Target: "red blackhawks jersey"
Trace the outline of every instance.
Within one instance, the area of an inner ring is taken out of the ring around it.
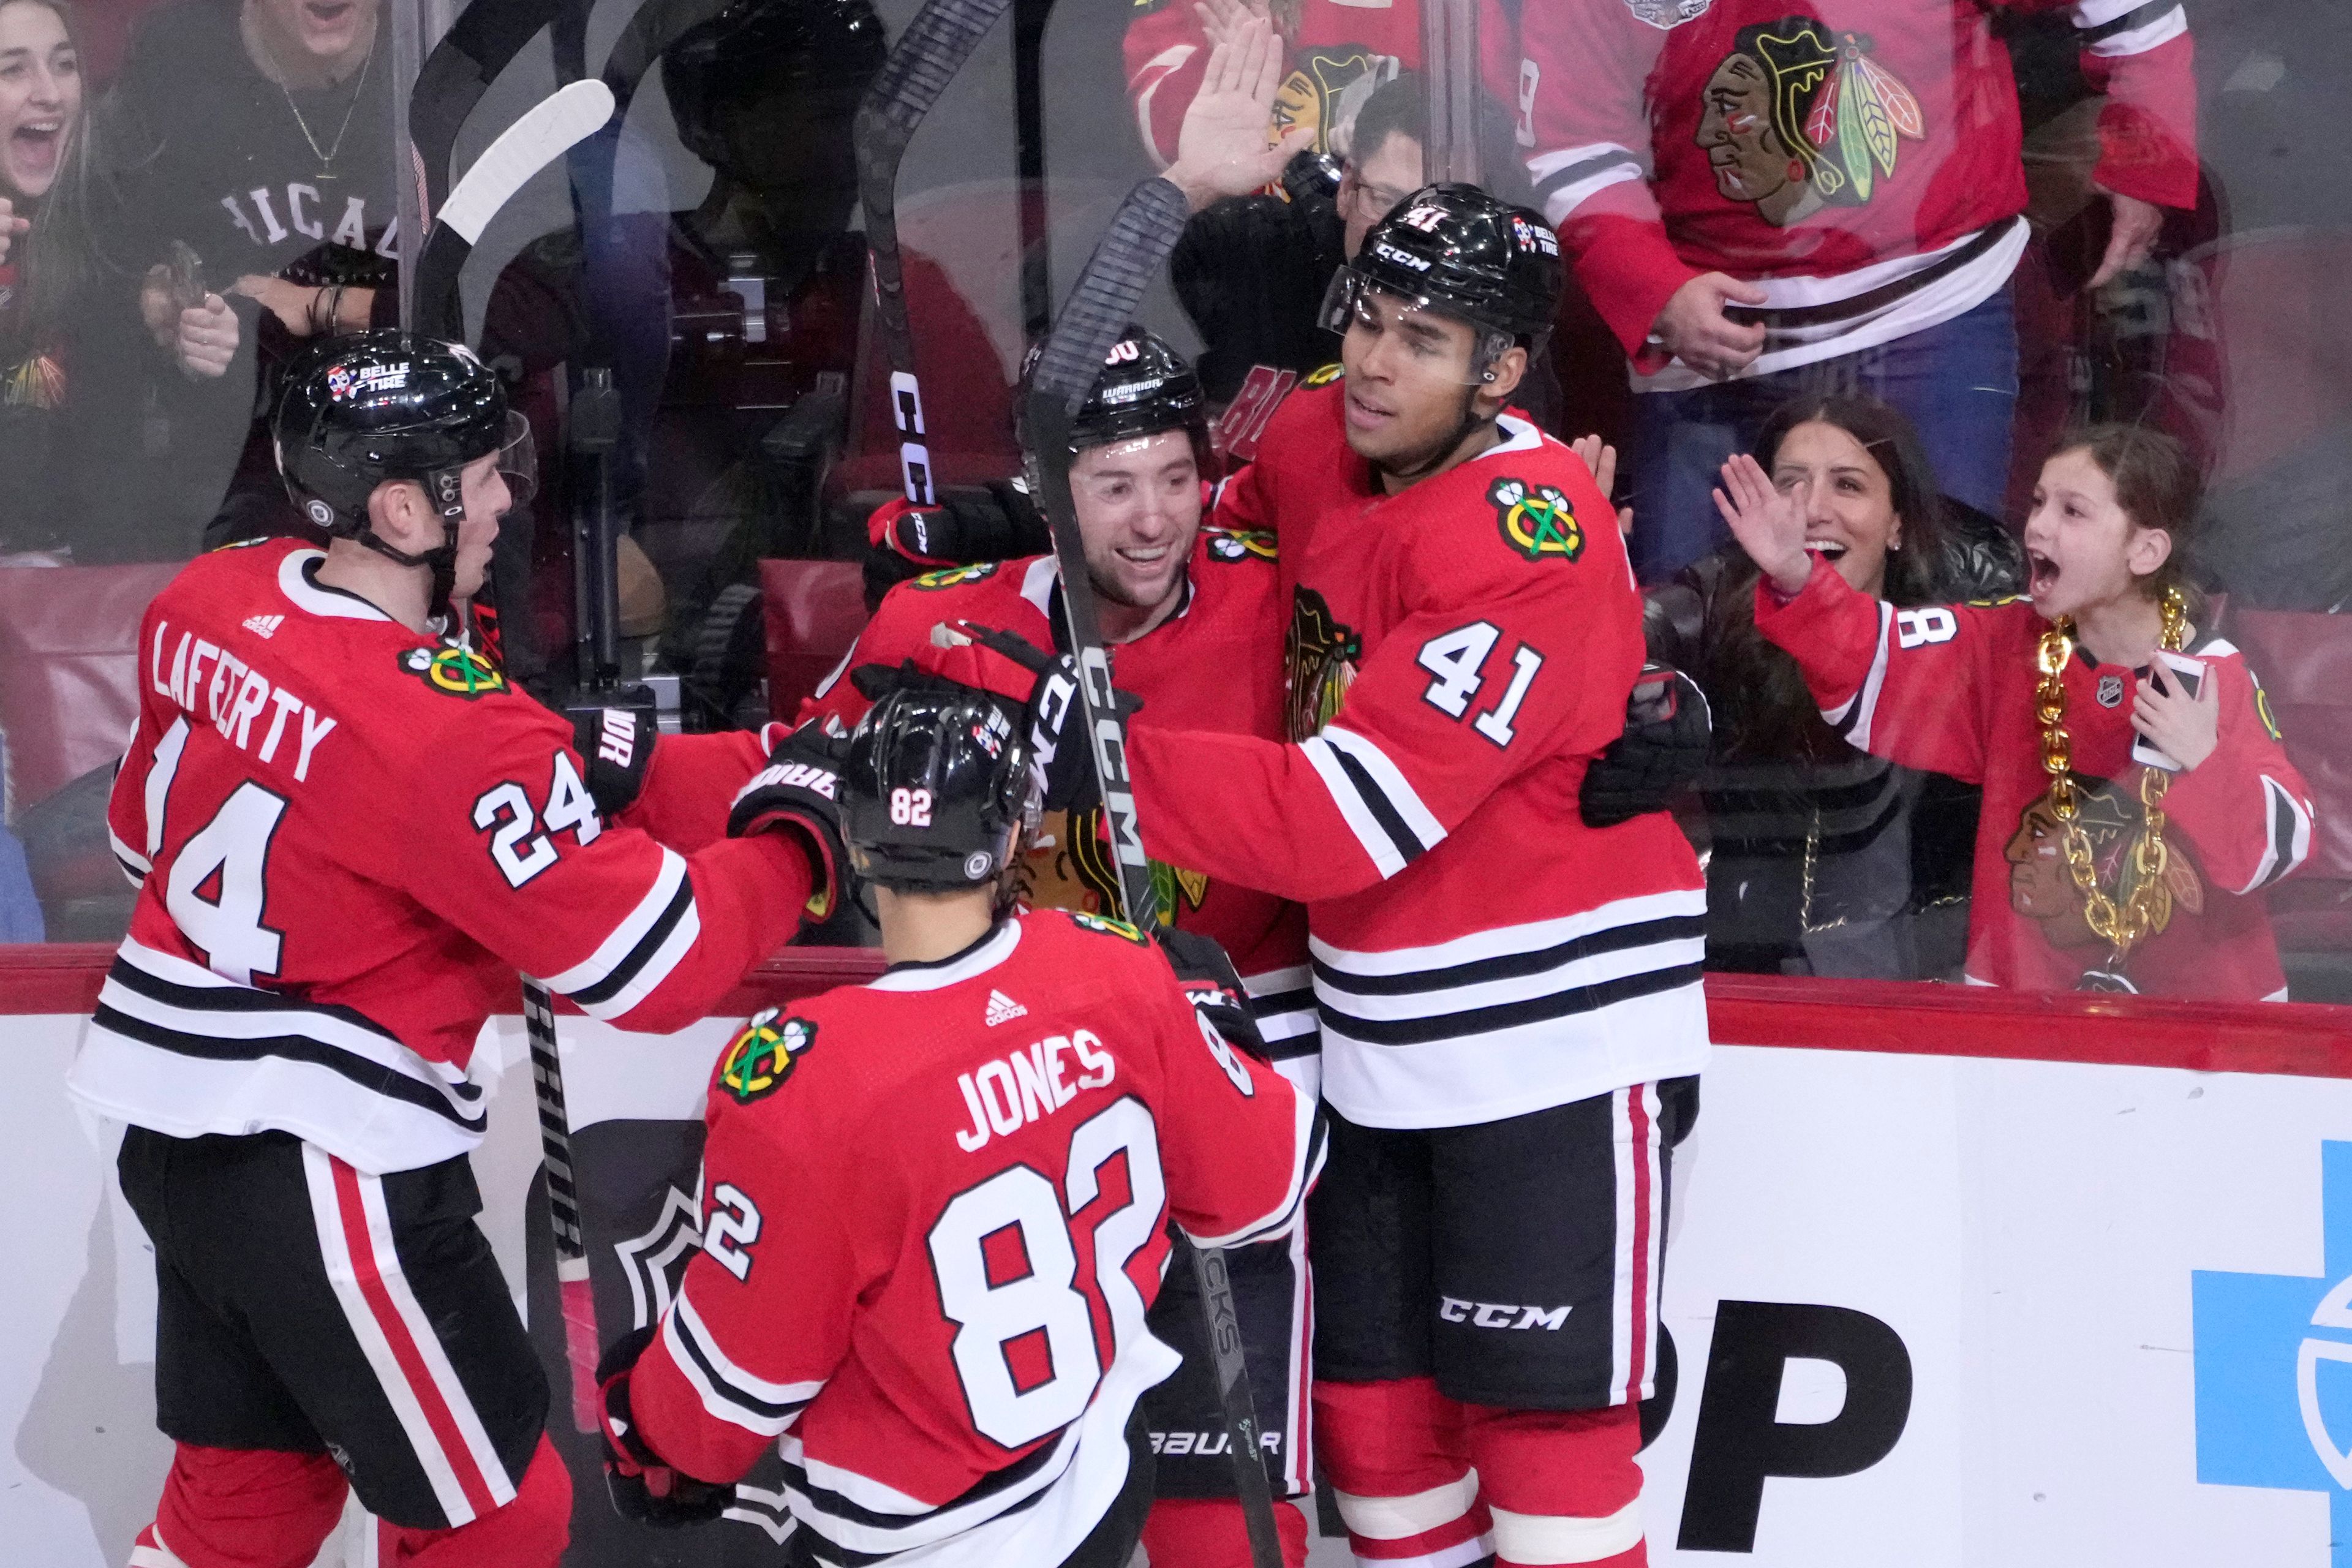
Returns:
[[[1531,176],[1591,299],[1634,361],[1638,384],[1655,391],[1697,386],[1702,378],[1645,342],[1657,314],[1682,284],[1708,270],[1759,281],[1770,298],[1750,319],[1769,328],[1765,352],[1748,374],[1764,374],[1888,342],[1958,316],[2003,288],[2026,241],[2021,119],[2011,58],[1992,33],[1992,10],[2066,10],[2077,28],[2085,76],[2105,95],[2095,179],[2102,188],[2175,208],[2194,205],[2197,178],[2192,43],[2177,0],[1543,0],[1522,11],[1520,79]]]
[[[1144,700],[1134,728],[1197,729],[1278,740],[1285,734],[1282,648],[1285,612],[1271,536],[1203,529],[1194,546],[1181,607],[1142,638],[1110,648],[1116,683]],[[1273,1056],[1308,1094],[1316,1091],[1316,1021],[1307,973],[1306,916],[1299,905],[1231,879],[1155,860],[1161,908],[1176,925],[1215,940],[1237,966]],[[950,568],[900,584],[887,595],[844,664],[803,710],[799,721],[828,719],[853,725],[869,705],[845,677],[848,668],[928,655],[934,626],[959,620],[1015,633],[1041,647],[1056,647],[1062,625],[1056,563],[1048,555],[1004,563]],[[1050,813],[1021,868],[1024,904],[1101,913],[1108,907],[1116,876],[1095,810],[1073,826],[1061,813]],[[979,667],[1004,676],[1003,695],[1025,701],[1030,679],[992,658]]]
[[[1629,691],[1643,663],[1642,607],[1611,510],[1573,453],[1514,414],[1503,418],[1504,441],[1483,456],[1390,497],[1345,441],[1339,385],[1294,392],[1269,423],[1257,460],[1225,486],[1217,520],[1244,530],[1280,527],[1280,573],[1293,597],[1286,656],[1291,742],[1135,725],[1129,745],[1143,837],[1153,854],[1307,902],[1326,1099],[1351,1121],[1386,1127],[1460,1125],[1500,1119],[1700,1068],[1708,1050],[1702,986],[1704,880],[1687,841],[1662,813],[1601,830],[1583,825],[1577,798],[1588,763],[1622,732]]]
[[[482,1136],[485,1090],[467,1072],[486,1018],[516,1004],[517,970],[544,978],[593,1016],[651,1032],[683,1027],[792,933],[811,889],[803,854],[787,842],[761,838],[712,843],[689,857],[598,817],[584,786],[571,728],[473,655],[412,632],[363,599],[319,583],[320,551],[278,539],[198,558],[153,601],[141,625],[141,715],[109,806],[113,848],[142,893],[69,1079],[78,1098],[101,1113],[175,1136],[288,1131],[374,1174],[462,1155]],[[728,772],[740,783],[759,765],[747,740]]]
[[[1168,1261],[1171,1219],[1204,1246],[1228,1246],[1286,1235],[1320,1164],[1322,1125],[1310,1102],[1275,1071],[1231,1048],[1191,1005],[1157,946],[1118,921],[1049,910],[1008,919],[963,953],[938,963],[895,964],[877,980],[757,1018],[721,1058],[709,1092],[703,1244],[632,1380],[632,1406],[646,1441],[671,1466],[715,1482],[739,1478],[769,1446],[781,1444],[789,1504],[822,1563],[866,1563],[904,1554],[937,1568],[1059,1563],[1097,1526],[1128,1477],[1127,1426],[1139,1396],[1180,1364],[1144,1323]]]
[[[1788,605],[1759,584],[1758,627],[1797,659],[1825,716],[1857,749],[1983,785],[1983,805],[1975,857],[1967,974],[1977,983],[2040,989],[2073,989],[2088,971],[2107,969],[2108,945],[2090,931],[2049,804],[2036,703],[2038,643],[2048,626],[2025,601],[1899,610],[1853,590],[1833,572],[1818,568]],[[2216,999],[2283,999],[2284,982],[2262,895],[2309,857],[2314,818],[2309,789],[2283,750],[2259,685],[2233,645],[2209,636],[2188,649],[2219,687],[2219,748],[2195,769],[2173,774],[2164,795],[2169,921],[2131,952],[2126,975],[2144,993]],[[2120,901],[2125,868],[2144,826],[2130,720],[2138,671],[2095,662],[2079,647],[2064,676],[2067,728],[2084,826],[2103,891]]]
[[[1316,151],[1342,151],[1353,117],[1371,92],[1401,69],[1420,69],[1423,54],[1421,5],[1410,0],[1300,0],[1289,9],[1297,20],[1282,23],[1288,65],[1276,99],[1270,129],[1271,140],[1300,125],[1314,131]],[[1135,7],[1123,44],[1129,94],[1144,144],[1162,167],[1174,161],[1180,124],[1204,79],[1210,47],[1191,0],[1143,0]],[[1512,25],[1496,0],[1478,0],[1481,70],[1489,90],[1507,102],[1515,70]]]

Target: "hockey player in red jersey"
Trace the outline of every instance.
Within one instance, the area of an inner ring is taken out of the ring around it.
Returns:
[[[1335,286],[1345,380],[1291,395],[1220,504],[1219,521],[1279,531],[1281,573],[1295,587],[1288,663],[1293,742],[1136,725],[1127,749],[1145,844],[1153,854],[1307,901],[1333,1156],[1309,1226],[1317,1279],[1318,1439],[1359,1560],[1457,1568],[1492,1549],[1503,1563],[1643,1563],[1637,1403],[1652,1390],[1669,1150],[1693,1113],[1707,1043],[1701,983],[1704,884],[1689,844],[1662,813],[1594,828],[1579,813],[1590,765],[1618,733],[1643,658],[1641,607],[1609,506],[1579,458],[1507,408],[1552,318],[1561,278],[1556,238],[1539,217],[1465,185],[1425,187],[1377,227]],[[1073,768],[1047,700],[1034,706],[1057,796]]]
[[[1270,538],[1202,531],[1201,462],[1208,446],[1201,387],[1192,367],[1160,338],[1135,327],[1118,341],[1073,424],[1073,492],[1100,617],[1121,680],[1146,700],[1138,721],[1278,738],[1283,734],[1282,605]],[[1150,1318],[1154,1332],[1188,1356],[1186,1368],[1145,1398],[1161,1494],[1143,1534],[1156,1560],[1204,1568],[1247,1564],[1248,1550],[1190,1270],[1178,1268]],[[800,715],[845,731],[870,705],[849,671],[929,655],[935,627],[964,621],[1004,629],[1050,647],[1062,626],[1056,560],[1050,554],[937,572],[892,589],[838,672]],[[1163,909],[1176,928],[1209,937],[1234,957],[1275,1065],[1312,1098],[1318,1065],[1302,908],[1235,881],[1162,864]],[[1303,1496],[1312,1488],[1305,1238],[1302,1232],[1229,1255],[1254,1394],[1276,1498]],[[1092,801],[1082,809],[1050,813],[1018,862],[1025,906],[1102,912],[1116,884]],[[1276,1511],[1293,1568],[1306,1559],[1307,1520],[1296,1502],[1280,1501]],[[1015,702],[1027,693],[1023,678],[1003,683]],[[887,510],[902,529],[909,514],[895,501]]]
[[[1998,603],[1897,610],[1861,595],[1815,563],[1803,516],[1748,458],[1727,465],[1717,504],[1764,574],[1757,588],[1758,629],[1796,658],[1825,717],[1858,749],[1983,785],[1966,973],[1973,982],[2043,989],[2084,988],[2245,1001],[2286,994],[2263,893],[2308,858],[2315,825],[2309,788],[2284,753],[2260,685],[2231,643],[2191,623],[2180,567],[2199,492],[2193,461],[2169,436],[2110,426],[2066,438],[2043,468],[2025,531],[2031,597]]]
[[[548,1386],[485,1237],[467,1155],[484,1132],[486,1086],[468,1071],[483,1023],[514,998],[518,967],[620,1026],[666,1031],[694,1018],[793,932],[812,894],[831,892],[830,803],[764,787],[741,804],[774,831],[712,844],[688,858],[598,817],[566,724],[433,624],[480,584],[509,494],[510,419],[498,378],[464,348],[385,331],[325,345],[300,361],[275,421],[279,460],[293,500],[331,540],[325,550],[278,539],[200,557],[154,600],[141,626],[141,715],[109,809],[114,847],[142,895],[68,1080],[82,1105],[130,1124],[118,1162],[124,1192],[156,1247],[158,1426],[179,1445],[158,1511],[131,1562],[171,1568],[309,1564],[354,1491],[382,1524],[381,1558],[425,1568],[553,1565],[568,1536],[570,1482],[542,1432]]]
[[[928,682],[889,693],[859,721],[841,769],[844,827],[856,871],[873,887],[889,967],[879,979],[755,1018],[719,1063],[709,1095],[704,1242],[662,1322],[615,1343],[604,1364],[608,1479],[623,1512],[673,1522],[718,1516],[733,1479],[780,1443],[795,1531],[786,1562],[867,1565],[909,1553],[940,1568],[1125,1568],[1150,1497],[1153,1463],[1137,1403],[1179,1360],[1145,1325],[1169,1256],[1171,1220],[1204,1247],[1262,1241],[1296,1225],[1321,1157],[1314,1103],[1216,1026],[1252,1044],[1229,965],[1202,939],[1169,932],[1162,946],[1115,920],[1056,911],[1012,914],[1013,868],[1036,816],[1034,779],[1013,706],[975,689]],[[1192,974],[1220,968],[1197,1013],[1170,960]]]

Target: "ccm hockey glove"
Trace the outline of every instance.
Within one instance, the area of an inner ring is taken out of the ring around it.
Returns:
[[[1586,826],[1597,828],[1616,826],[1637,816],[1665,810],[1675,797],[1695,784],[1706,763],[1712,740],[1707,700],[1696,683],[1679,671],[1654,663],[1644,668],[1628,698],[1626,731],[1590,765],[1580,792],[1580,816]]]
[[[847,859],[840,828],[838,743],[813,722],[788,733],[771,752],[769,765],[744,785],[733,801],[727,827],[730,838],[783,827],[798,828],[804,839],[816,888],[808,904],[811,916],[821,920],[831,912]]]
[[[625,1519],[666,1528],[718,1520],[735,1499],[734,1486],[706,1482],[668,1467],[654,1453],[636,1427],[630,1403],[630,1374],[657,1331],[649,1325],[634,1331],[604,1350],[596,1372],[604,1475],[613,1507]]]
[[[1163,926],[1153,934],[1196,1012],[1207,1018],[1228,1043],[1262,1061],[1271,1061],[1271,1054],[1255,1021],[1247,993],[1228,956],[1214,941],[1202,934]]]

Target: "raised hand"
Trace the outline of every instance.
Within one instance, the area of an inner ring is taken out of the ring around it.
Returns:
[[[1201,0],[1192,6],[1212,50],[1230,40],[1238,27],[1253,16],[1262,18],[1268,17],[1268,12],[1263,5],[1253,5],[1245,0]]]
[[[1570,443],[1571,449],[1585,464],[1604,498],[1612,499],[1618,463],[1617,450],[1596,434],[1580,437]],[[1633,529],[1633,514],[1631,507],[1619,507],[1615,512],[1621,536],[1630,538]]]
[[[1734,456],[1722,468],[1723,487],[1714,491],[1715,503],[1742,548],[1783,595],[1795,595],[1811,573],[1812,558],[1805,547],[1804,512],[1793,496],[1780,492],[1754,457],[1744,453]]]
[[[29,220],[15,216],[12,203],[5,198],[0,198],[0,265],[7,262],[15,237],[29,231],[31,225]]]
[[[1291,157],[1312,142],[1313,130],[1297,126],[1269,144],[1267,132],[1285,63],[1283,41],[1265,17],[1253,13],[1234,21],[1223,42],[1213,48],[1202,84],[1179,130],[1177,159],[1163,176],[1181,189],[1195,212],[1221,198],[1245,195],[1276,180]]]

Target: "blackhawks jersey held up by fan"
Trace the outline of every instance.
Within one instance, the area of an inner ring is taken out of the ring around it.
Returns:
[[[2038,642],[2048,626],[2028,602],[1898,609],[1853,590],[1833,572],[1818,567],[1786,605],[1759,583],[1758,629],[1797,659],[1825,717],[1857,749],[1982,785],[1966,973],[1973,983],[2065,990],[2106,963],[2109,947],[2089,929],[2048,798],[2036,702]],[[2130,953],[2126,976],[2143,993],[2225,1000],[2284,999],[2284,981],[2262,894],[2309,858],[2315,818],[2308,788],[2282,749],[2259,685],[2233,645],[2210,635],[2187,649],[2219,686],[2220,744],[2197,768],[2172,775],[2161,804],[2167,818],[2168,920]],[[2066,727],[2084,828],[2102,889],[2121,902],[2125,868],[2144,826],[2130,720],[2138,672],[2094,661],[2079,646],[2064,674]]]
[[[475,655],[411,631],[363,599],[319,583],[320,551],[283,539],[220,551],[194,561],[154,600],[141,624],[141,716],[109,807],[113,848],[142,895],[68,1081],[76,1096],[98,1112],[176,1137],[289,1131],[371,1175],[416,1168],[467,1152],[482,1137],[485,1089],[467,1073],[484,1021],[515,1004],[518,967],[604,1021],[656,1032],[683,1027],[793,931],[812,886],[803,851],[785,838],[725,839],[684,857],[636,830],[603,824],[585,788],[571,728]]]
[[[1501,443],[1482,456],[1390,497],[1346,442],[1339,384],[1294,392],[1270,422],[1256,461],[1225,487],[1217,521],[1236,529],[1279,529],[1281,576],[1294,589],[1287,660],[1290,743],[1136,724],[1129,746],[1147,849],[1307,902],[1327,1100],[1351,1122],[1376,1127],[1443,1127],[1494,1121],[1700,1069],[1708,1052],[1701,975],[1704,882],[1688,843],[1663,813],[1599,830],[1583,825],[1577,798],[1587,764],[1622,731],[1626,700],[1643,659],[1640,602],[1611,510],[1577,457],[1515,414],[1503,416]]]
[[[1320,1119],[1277,1073],[1229,1047],[1191,1005],[1159,949],[1129,926],[1091,916],[1045,910],[1007,920],[953,958],[894,965],[877,980],[757,1018],[721,1059],[709,1091],[703,1245],[631,1380],[632,1409],[646,1441],[669,1466],[710,1481],[730,1480],[780,1442],[790,1505],[822,1563],[866,1564],[911,1552],[936,1568],[1059,1563],[1097,1524],[1129,1477],[1129,1420],[1140,1395],[1176,1369],[1179,1357],[1144,1327],[1169,1256],[1171,1219],[1205,1247],[1270,1239],[1295,1226],[1322,1156]]]
[[[2095,179],[2099,188],[2178,209],[2194,205],[2198,181],[2192,47],[2181,5],[2165,0],[1544,0],[1522,11],[1521,129],[1540,204],[1573,258],[1578,279],[1634,362],[1637,388],[1677,392],[1705,380],[1645,341],[1661,310],[1686,281],[1715,269],[1760,283],[1770,298],[1761,310],[1734,309],[1734,321],[1763,322],[1769,338],[1748,374],[1768,374],[1886,342],[1956,318],[2003,289],[2027,241],[2021,125],[2011,59],[1992,31],[1991,8],[2067,11],[2077,28],[2085,78],[2104,95]]]
[[[1142,637],[1110,648],[1117,683],[1144,699],[1134,726],[1208,730],[1274,740],[1284,735],[1283,610],[1272,538],[1202,528],[1195,543],[1181,608]],[[1311,1096],[1316,1091],[1316,1023],[1307,966],[1305,911],[1297,905],[1236,880],[1160,861],[1154,865],[1163,911],[1176,926],[1211,937],[1231,956],[1253,999],[1258,1025],[1278,1066]],[[960,620],[1014,633],[1045,648],[1059,644],[1062,625],[1056,562],[1050,556],[946,569],[899,584],[887,595],[845,662],[799,716],[853,726],[869,705],[845,673],[862,663],[888,664],[929,654],[933,626]],[[1076,823],[1052,813],[1022,867],[1024,903],[1101,913],[1117,881],[1095,810]],[[991,658],[982,667],[1007,676],[1002,694],[1016,702],[1025,700],[1028,677]]]

